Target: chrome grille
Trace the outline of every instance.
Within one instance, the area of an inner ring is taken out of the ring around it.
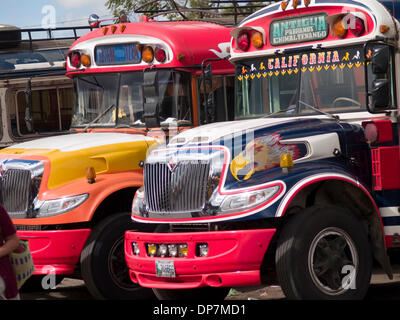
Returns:
[[[17,169],[7,169],[3,174],[1,178],[1,201],[6,210],[10,213],[23,213],[25,214],[29,204],[32,184],[31,173],[29,170]]]
[[[203,207],[206,199],[207,185],[210,167],[209,162],[203,162],[183,161],[179,162],[172,171],[166,163],[154,163],[146,164],[144,170],[145,193],[146,201],[150,212],[157,213],[182,212],[191,212],[200,211]]]

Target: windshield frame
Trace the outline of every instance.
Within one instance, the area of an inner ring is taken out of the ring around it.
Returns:
[[[72,116],[71,129],[119,128],[146,128],[143,118],[145,97],[143,91],[143,76],[144,70],[138,70],[136,71],[93,73],[85,75],[81,74],[74,76],[74,106]],[[193,108],[191,78],[191,73],[173,68],[164,68],[156,70],[162,76],[162,80],[158,80],[157,87],[159,106],[158,116],[160,117],[160,127],[177,126],[193,126]],[[105,91],[110,88],[112,99],[110,98],[108,103],[96,101],[93,105],[98,111],[95,117],[89,120],[85,117],[82,122],[76,119],[80,116],[80,111],[88,112],[89,108],[88,101],[84,102],[80,101],[86,99],[82,96],[88,88],[81,87],[82,83],[90,81],[89,76],[101,82],[90,83],[103,89],[95,92],[103,96]],[[132,120],[132,107],[129,108],[130,112],[126,114],[123,105],[127,100],[136,101],[134,109],[137,113],[138,118],[134,117],[135,121]],[[171,105],[169,108],[172,115],[167,118],[162,118],[163,107],[168,97],[171,101]],[[109,86],[101,87],[102,81],[101,77],[108,82],[111,76],[116,84],[115,87]],[[126,87],[128,91],[134,87],[136,88],[136,99],[132,98],[128,99],[125,95],[131,96],[132,93],[124,93]],[[121,121],[121,113],[130,118],[130,121]],[[103,120],[108,116],[112,117],[107,121]],[[136,83],[131,79],[136,77]],[[99,119],[95,118],[100,115]]]

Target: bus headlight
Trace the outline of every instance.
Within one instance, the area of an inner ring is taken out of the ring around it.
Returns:
[[[132,204],[132,216],[141,216],[143,211],[144,205],[144,187],[142,186],[136,191]]]
[[[211,202],[214,208],[217,207],[217,214],[225,214],[234,213],[254,208],[265,203],[265,204],[281,191],[281,186],[278,185],[252,191],[246,191],[241,193],[237,193],[223,196],[219,195],[214,196]]]
[[[89,194],[83,194],[79,195],[70,197],[65,197],[57,199],[51,200],[37,201],[35,207],[38,217],[45,217],[57,215],[65,213],[72,210],[80,205],[88,198]]]

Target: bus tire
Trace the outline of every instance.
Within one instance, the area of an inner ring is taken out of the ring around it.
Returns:
[[[372,267],[372,254],[367,235],[362,223],[346,209],[328,205],[317,205],[306,209],[293,216],[284,226],[279,238],[275,258],[277,277],[283,291],[288,299],[347,300],[354,300],[363,299],[368,289],[371,277]]]
[[[188,289],[152,289],[155,295],[158,300],[179,300],[192,301],[201,299],[214,300],[224,300],[228,294],[231,288],[223,287],[200,287],[202,288]]]
[[[101,221],[94,227],[82,251],[80,260],[81,270],[81,274],[89,292],[95,299],[146,299],[154,296],[150,289],[143,288],[132,282],[129,276],[129,270],[125,262],[124,247],[124,243],[125,231],[133,227],[129,212],[112,214]]]

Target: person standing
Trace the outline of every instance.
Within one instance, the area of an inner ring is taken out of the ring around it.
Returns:
[[[18,300],[20,299],[16,278],[9,259],[9,254],[16,250],[19,245],[19,238],[16,232],[16,229],[4,207],[0,204],[0,300]]]

